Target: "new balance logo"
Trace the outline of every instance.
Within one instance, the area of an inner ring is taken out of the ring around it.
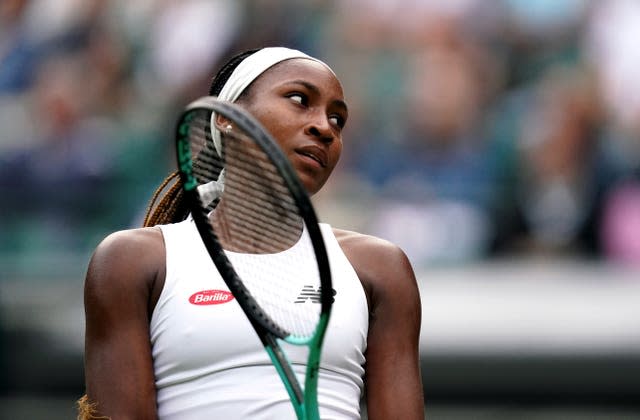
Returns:
[[[304,303],[308,301],[312,303],[321,303],[321,292],[322,288],[320,286],[316,289],[311,285],[305,285],[294,302],[295,303]],[[332,296],[336,296],[336,291],[332,288]],[[332,298],[332,302],[336,299]]]

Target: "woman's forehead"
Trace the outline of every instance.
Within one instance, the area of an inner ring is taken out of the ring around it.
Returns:
[[[276,64],[267,70],[259,77],[255,80],[261,85],[267,85],[280,84],[295,80],[303,80],[311,83],[322,89],[331,89],[336,90],[336,94],[343,96],[341,84],[332,70],[322,63],[317,61],[303,58],[295,58],[286,60]]]

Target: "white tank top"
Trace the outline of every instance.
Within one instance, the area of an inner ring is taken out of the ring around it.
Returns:
[[[183,222],[161,226],[166,248],[166,277],[164,286],[151,318],[150,335],[157,392],[158,416],[160,420],[245,419],[296,419],[295,414],[286,391],[260,340],[213,264],[198,234],[192,218]],[[321,419],[360,419],[359,406],[362,390],[368,326],[368,308],[364,290],[353,268],[342,251],[329,225],[320,224],[330,262],[335,299],[324,344],[318,382],[318,395]],[[302,347],[286,345],[285,349],[299,378],[303,380],[304,368],[296,365],[306,363],[306,352],[301,352]]]

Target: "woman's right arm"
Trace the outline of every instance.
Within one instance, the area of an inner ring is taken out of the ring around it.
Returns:
[[[165,265],[164,260],[164,245],[161,232],[155,228],[145,228],[114,233],[103,240],[94,253],[89,264],[85,282],[84,297],[86,325],[85,346],[85,381],[88,400],[94,407],[93,416],[108,416],[115,420],[134,419],[139,420],[156,418],[156,395],[149,332],[150,317],[164,280]]]

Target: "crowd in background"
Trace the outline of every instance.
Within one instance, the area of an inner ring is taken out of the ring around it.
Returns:
[[[284,45],[303,50],[328,62],[342,79],[350,109],[343,157],[329,186],[316,199],[320,218],[344,228],[364,231],[401,244],[415,265],[459,263],[510,256],[538,256],[584,258],[640,264],[640,47],[640,3],[635,0],[327,0],[2,0],[0,8],[0,253],[87,252],[108,232],[139,225],[152,192],[173,167],[173,129],[180,107],[206,93],[213,73],[227,56],[244,49],[270,45]]]

